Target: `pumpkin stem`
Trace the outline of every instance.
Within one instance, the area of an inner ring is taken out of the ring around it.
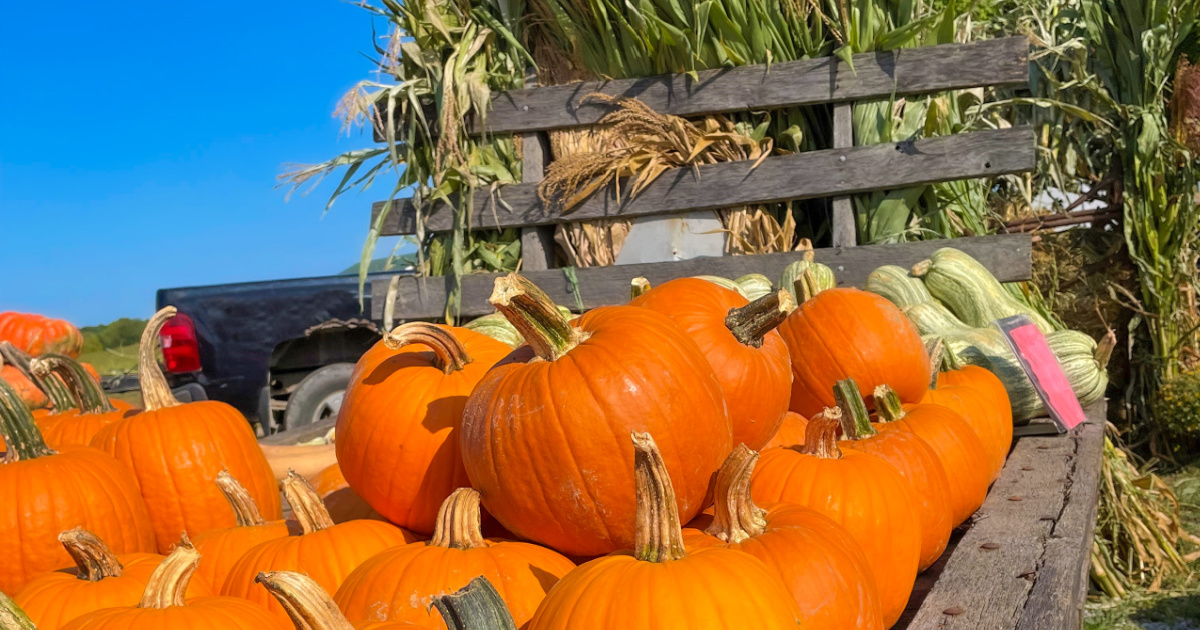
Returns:
[[[489,302],[515,327],[538,357],[547,361],[553,361],[563,356],[583,340],[583,332],[572,326],[549,297],[539,288],[527,279],[514,272],[496,279]]]
[[[105,543],[91,532],[80,527],[63,532],[57,538],[72,558],[78,570],[78,578],[92,582],[97,582],[106,578],[122,576],[123,566]]]
[[[516,626],[506,605],[493,585],[484,576],[478,576],[461,589],[452,594],[442,595],[433,598],[433,605],[439,610],[448,630],[516,630]]]
[[[432,323],[420,322],[410,322],[399,326],[384,336],[383,342],[389,349],[396,350],[411,344],[421,344],[430,348],[435,354],[434,364],[447,375],[460,370],[473,361],[462,343],[451,332]]]
[[[633,442],[636,504],[635,557],[642,561],[655,562],[664,562],[681,559],[686,556],[675,494],[665,463],[652,436],[647,433],[631,432]]]
[[[30,365],[31,372],[43,380],[49,380],[54,374],[67,387],[71,394],[73,405],[85,414],[110,413],[116,411],[99,385],[78,361],[64,355],[48,354],[31,360]],[[63,411],[56,407],[55,412]]]
[[[843,434],[846,440],[860,440],[876,435],[877,431],[871,425],[869,415],[859,388],[853,379],[844,379],[836,383],[834,387],[834,394],[837,407],[843,411],[840,421]]]
[[[339,609],[330,595],[310,577],[299,573],[287,571],[259,572],[255,581],[263,586],[282,606],[291,619],[297,630],[353,630],[353,626]]]
[[[185,534],[180,542],[174,549],[159,565],[150,576],[138,608],[164,609],[173,606],[183,606],[185,602],[185,593],[199,562],[200,555]]]
[[[0,436],[6,444],[5,464],[56,454],[56,452],[48,447],[30,412],[14,389],[4,380],[0,378]]]
[[[142,334],[139,348],[138,373],[144,411],[154,411],[182,404],[174,396],[158,363],[157,357],[159,333],[167,321],[176,315],[177,311],[174,306],[166,306],[151,317]]]
[[[879,385],[874,392],[874,398],[879,417],[884,422],[893,422],[903,419],[906,415],[901,401],[896,393],[887,385]]]
[[[937,377],[938,373],[949,369],[945,342],[942,337],[938,336],[931,339],[925,343],[925,349],[930,358],[930,362],[932,369],[932,383],[936,384]]]
[[[806,303],[818,294],[821,290],[818,280],[811,266],[805,268],[797,278],[794,283],[794,290],[796,297],[796,301],[800,304]]]
[[[1106,369],[1116,345],[1116,337],[1113,331],[1109,330],[1099,343],[1094,354],[1094,358],[1101,370]]]
[[[38,630],[36,626],[19,606],[8,596],[4,593],[0,591],[0,630]]]
[[[481,531],[480,494],[472,488],[458,488],[440,506],[433,536],[427,545],[465,550],[485,546],[484,538]]]
[[[780,290],[765,295],[742,307],[731,309],[725,319],[725,325],[739,342],[750,347],[758,348],[762,346],[765,335],[780,325],[795,308],[795,301],[787,290]]]
[[[333,526],[334,522],[318,494],[304,477],[289,469],[286,479],[282,482],[283,492],[304,534],[310,534]]]
[[[631,280],[631,300],[639,297],[647,292],[651,289],[651,285],[647,279],[643,277],[636,277]]]
[[[226,470],[222,470],[218,474],[215,482],[234,512],[238,527],[258,526],[266,524],[253,498],[243,486]]]
[[[838,459],[842,456],[838,444],[838,433],[841,428],[842,409],[835,407],[826,408],[812,419],[806,427],[805,438],[805,444],[796,448],[799,452],[812,455],[822,459]]]
[[[919,278],[923,278],[931,269],[934,262],[930,259],[925,259],[913,265],[910,271],[912,276]]]
[[[41,390],[48,398],[51,406],[55,412],[61,412],[70,409],[75,405],[71,392],[66,384],[62,382],[58,376],[53,374],[45,378],[40,377],[31,370],[31,357],[8,341],[0,341],[0,365],[8,364],[14,367],[18,372]]]
[[[738,543],[763,533],[766,527],[766,511],[754,505],[751,495],[751,479],[759,454],[748,448],[744,443],[740,443],[727,458],[718,472],[715,484],[715,501],[713,522],[704,531],[708,534],[728,543]]]

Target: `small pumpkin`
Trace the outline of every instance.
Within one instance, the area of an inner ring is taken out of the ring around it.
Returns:
[[[956,353],[949,349],[944,349],[946,371],[939,371],[936,378],[936,386],[967,386],[988,399],[987,404],[999,412],[1004,422],[1011,426],[1013,421],[1013,415],[1008,390],[998,376],[986,368],[975,365],[965,365],[958,361]]]
[[[77,359],[83,348],[83,334],[72,324],[64,320],[49,318],[41,315],[19,313],[10,311],[0,313],[0,341],[8,341],[25,353],[34,356],[50,353],[64,354]]]
[[[385,551],[364,562],[348,576],[334,597],[338,606],[351,620],[408,621],[436,630],[447,627],[441,618],[428,608],[433,596],[463,588],[473,577],[482,575],[497,587],[516,624],[521,627],[531,618],[548,590],[576,566],[570,560],[549,549],[529,543],[485,539],[481,532],[479,493],[469,488],[459,488],[442,504],[433,538],[426,543],[415,543]]]
[[[928,390],[921,402],[928,404],[937,404],[951,409],[961,416],[977,435],[985,449],[989,470],[989,482],[999,478],[1012,443],[1013,424],[1004,419],[1004,415],[996,405],[987,397],[979,393],[975,388],[959,385],[947,385]]]
[[[764,448],[799,446],[803,446],[808,421],[805,417],[792,411],[787,411],[776,433]]]
[[[789,292],[797,303],[822,291],[836,287],[836,278],[832,269],[821,263],[815,262],[815,254],[811,247],[811,243],[804,239],[801,245],[803,252],[802,259],[787,265],[782,273],[779,283],[780,288]]]
[[[143,553],[116,556],[103,541],[87,530],[77,528],[61,533],[58,538],[75,563],[74,569],[49,572],[34,579],[16,594],[15,599],[41,630],[57,630],[78,617],[106,608],[135,606],[140,600],[155,569],[166,559],[163,555]],[[196,575],[187,586],[185,595],[188,599],[215,595],[209,582]]]
[[[288,524],[283,520],[265,521],[253,499],[242,485],[227,471],[222,470],[217,476],[215,483],[235,514],[236,523],[234,527],[211,530],[196,537],[193,543],[201,555],[196,574],[219,590],[223,587],[234,566],[246,552],[264,542],[289,536]]]
[[[570,572],[550,590],[528,626],[528,630],[559,630],[687,628],[693,630],[725,628],[732,622],[750,624],[758,630],[796,629],[802,617],[790,593],[761,560],[747,553],[717,546],[688,553],[685,547],[672,484],[664,460],[650,434],[634,432],[633,437],[635,457],[636,542],[632,553],[615,554],[595,559]]]
[[[96,434],[104,427],[137,412],[128,409],[120,410],[113,406],[99,385],[86,371],[80,363],[64,355],[48,354],[31,360],[30,366],[31,372],[44,382],[54,376],[69,388],[73,401],[71,408],[56,406],[54,412],[36,421],[50,447],[68,445],[88,445]]]
[[[359,496],[347,483],[338,463],[334,463],[308,479],[326,507],[334,523],[340,523],[352,520],[367,519],[386,520]]]

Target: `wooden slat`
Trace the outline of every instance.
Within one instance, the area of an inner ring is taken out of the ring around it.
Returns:
[[[1022,234],[1013,234],[836,249],[819,249],[815,251],[816,260],[831,266],[842,285],[861,286],[870,272],[884,264],[913,265],[942,247],[950,246],[963,250],[977,259],[1003,282],[1029,279],[1031,272],[1031,236]],[[580,292],[585,308],[628,302],[630,279],[641,275],[656,285],[678,277],[710,274],[734,278],[751,273],[762,273],[773,279],[778,278],[787,264],[803,258],[800,252],[693,259],[681,261],[576,269]],[[451,277],[420,278],[402,277],[394,313],[397,321],[442,318]],[[480,316],[494,311],[488,301],[497,274],[472,274],[462,278],[462,315],[466,317]],[[575,299],[562,269],[524,273],[556,302],[574,309]],[[372,282],[372,320],[382,319],[389,277]]]
[[[831,243],[832,247],[851,247],[857,245],[856,224],[853,208],[853,199],[849,196],[841,196],[834,199],[832,204]],[[843,149],[853,147],[853,106],[849,103],[837,103],[833,109],[833,139],[834,149]]]
[[[612,189],[598,192],[563,218],[559,210],[547,208],[539,201],[535,184],[516,184],[505,187],[494,195],[491,191],[477,191],[470,221],[471,228],[518,227],[609,217],[631,217],[723,208],[731,206],[841,195],[975,177],[988,177],[1032,170],[1036,160],[1035,132],[1028,128],[1010,128],[862,147],[816,151],[766,158],[756,169],[750,161],[724,163],[667,171],[635,198],[622,203],[616,200]],[[398,200],[399,208],[392,208],[382,226],[383,235],[400,235],[416,233],[417,212],[410,200]],[[453,208],[440,203],[426,218],[426,231],[447,231],[453,228]],[[378,203],[373,206],[372,225],[384,204]]]

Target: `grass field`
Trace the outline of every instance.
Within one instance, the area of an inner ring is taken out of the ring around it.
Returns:
[[[107,375],[135,372],[137,367],[137,357],[138,347],[137,343],[116,348],[98,349],[84,353],[78,358],[82,361],[89,363],[95,367],[100,374]]]

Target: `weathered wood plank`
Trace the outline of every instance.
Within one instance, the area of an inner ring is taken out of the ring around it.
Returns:
[[[989,177],[1032,170],[1036,161],[1035,132],[1028,128],[1010,128],[862,147],[807,152],[766,158],[756,169],[748,160],[667,171],[632,200],[618,201],[611,187],[593,195],[564,218],[558,209],[545,207],[538,198],[535,184],[515,184],[502,188],[496,195],[489,191],[476,192],[469,224],[472,228],[519,227],[607,217],[631,217],[722,208],[739,205],[841,195],[975,177]],[[409,200],[397,200],[399,207],[391,209],[380,230],[383,235],[416,234],[417,209]],[[447,231],[453,228],[453,208],[439,203],[425,219],[426,231]],[[382,208],[383,202],[373,205],[372,226]]]
[[[815,250],[816,260],[830,265],[843,286],[861,285],[871,271],[883,264],[913,265],[942,247],[953,246],[975,257],[1002,282],[1029,279],[1031,272],[1031,237],[1025,233],[895,244],[862,246],[842,249],[828,248]],[[630,280],[637,276],[646,277],[654,285],[679,277],[710,274],[734,278],[750,273],[761,273],[777,279],[785,266],[803,257],[800,252],[748,256],[734,256],[580,269],[575,270],[585,308],[628,302]],[[396,321],[442,318],[451,277],[416,278],[402,277],[394,310]],[[473,274],[462,277],[462,315],[466,317],[480,316],[494,311],[488,301],[497,274]],[[561,269],[524,273],[558,303],[574,308],[575,298]],[[372,320],[382,319],[389,277],[372,282]]]
[[[852,198],[848,196],[841,196],[834,199],[832,205],[832,219],[831,224],[832,238],[831,243],[833,247],[852,247],[856,245],[856,223],[853,208]],[[839,103],[834,106],[833,127],[833,139],[834,149],[845,149],[853,146],[853,106],[849,103]]]
[[[554,267],[554,250],[553,227],[532,226],[521,229],[522,269],[527,270],[544,270]],[[535,185],[543,180],[549,152],[548,140],[543,133],[522,133],[522,182]]]
[[[260,444],[273,445],[292,445],[313,440],[320,437],[324,437],[336,424],[336,416],[305,426],[271,435],[258,440]]]

